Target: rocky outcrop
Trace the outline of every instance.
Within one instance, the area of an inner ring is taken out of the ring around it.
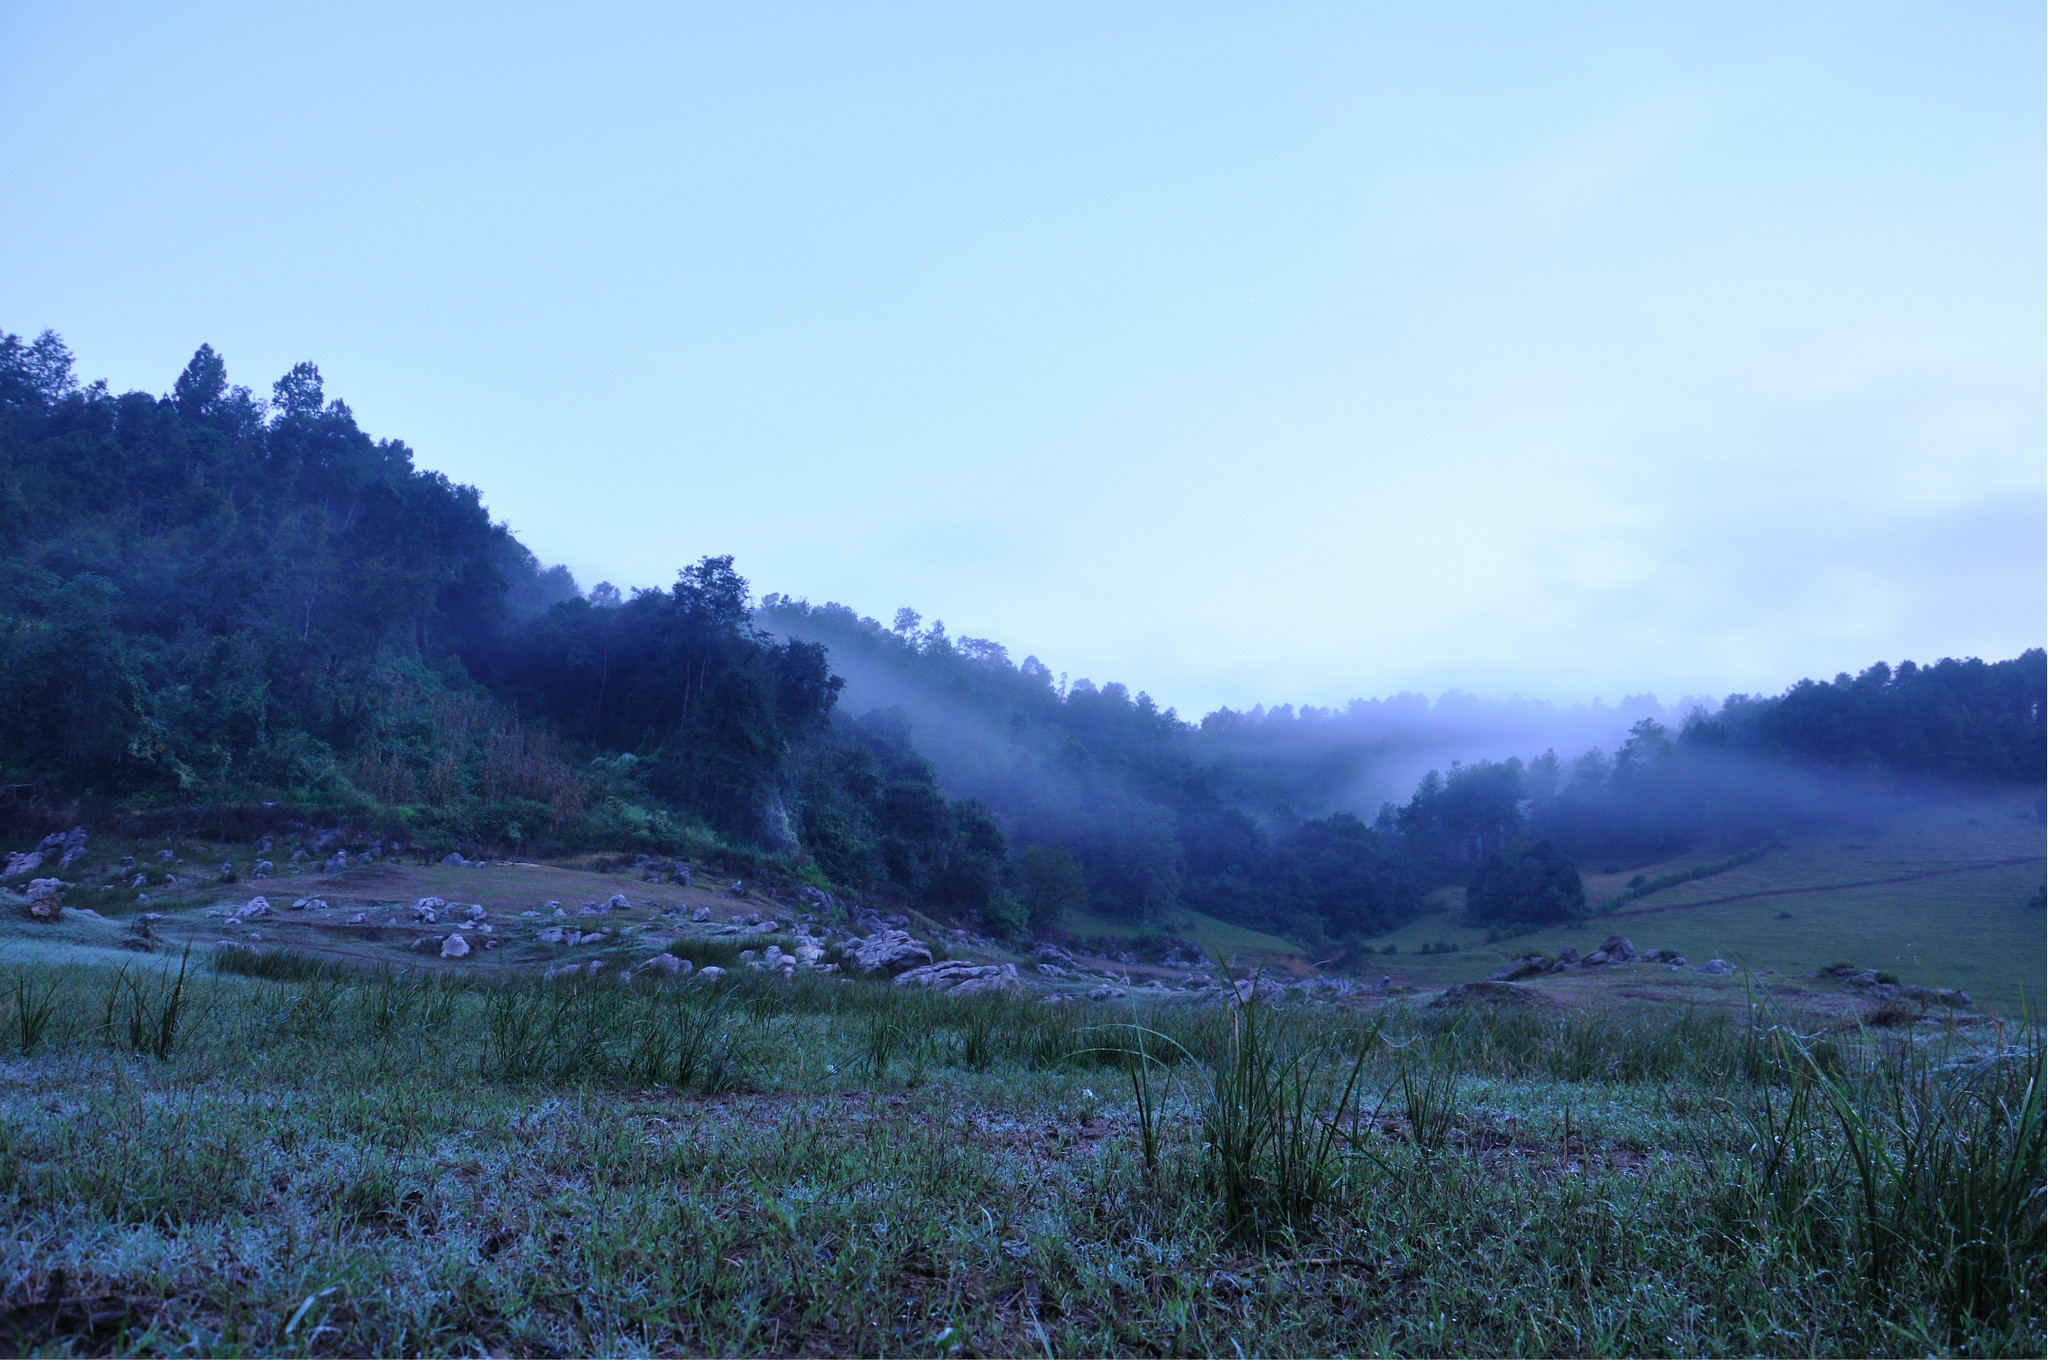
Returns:
[[[901,929],[883,929],[863,939],[849,939],[848,956],[855,969],[863,973],[883,972],[892,976],[932,964],[930,948]]]
[[[1015,992],[1020,986],[1015,964],[978,965],[962,960],[948,960],[908,970],[895,976],[893,985],[919,987],[961,997],[988,992]]]

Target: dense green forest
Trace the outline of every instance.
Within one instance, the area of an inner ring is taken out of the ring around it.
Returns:
[[[1751,839],[1901,780],[2035,785],[2043,781],[2044,655],[1870,670],[1699,709],[1674,732],[1646,718],[1615,751],[1452,765],[1367,822],[1334,803],[1372,743],[1315,740],[1301,717],[1220,712],[1194,724],[1119,684],[1063,683],[1043,664],[902,612],[887,626],[842,607],[753,595],[730,558],[707,554],[662,589],[584,591],[491,520],[478,492],[418,467],[404,443],[371,438],[303,363],[257,398],[203,345],[164,397],[79,384],[63,342],[48,331],[33,341],[0,333],[0,740],[1,816],[29,825],[87,805],[166,809],[273,803],[381,829],[420,848],[644,851],[725,864],[767,864],[823,886],[880,893],[1006,934],[1079,910],[1166,923],[1186,908],[1281,932],[1319,948],[1357,944],[1421,912],[1427,891],[1507,856],[1488,884],[1540,880],[1554,908],[1558,857]],[[881,701],[846,710],[847,676]]]

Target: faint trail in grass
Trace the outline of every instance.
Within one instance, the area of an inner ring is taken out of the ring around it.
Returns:
[[[1645,915],[1687,910],[1754,899],[1892,885],[1955,874],[2043,863],[2040,856],[1991,861],[1864,881],[1756,891],[1700,901],[1604,913],[1602,919]]]

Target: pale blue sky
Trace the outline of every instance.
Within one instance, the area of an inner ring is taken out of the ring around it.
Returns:
[[[2044,638],[2045,32],[2040,4],[1569,6],[768,5],[596,7],[97,6],[0,4],[0,328],[64,333],[87,375],[162,392],[201,340],[260,392],[295,360],[313,359],[371,432],[406,438],[424,464],[473,483],[536,551],[589,583],[660,584],[699,554],[732,552],[755,585],[888,616],[900,604],[1097,681],[1121,679],[1187,711],[1447,688],[1565,698],[1764,689],[1884,658],[2011,654]]]

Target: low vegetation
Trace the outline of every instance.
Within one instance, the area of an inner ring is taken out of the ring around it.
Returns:
[[[632,984],[351,969],[281,950],[98,966],[14,965],[0,988],[0,1191],[8,1201],[0,1330],[16,1350],[317,1354],[497,1352],[1322,1353],[1342,1352],[2039,1353],[2043,1339],[2043,1054],[2037,1030],[1821,1030],[1760,1005],[1742,1016],[1660,1007],[1313,1008],[1261,1001],[1136,1009],[943,996],[825,977]]]

